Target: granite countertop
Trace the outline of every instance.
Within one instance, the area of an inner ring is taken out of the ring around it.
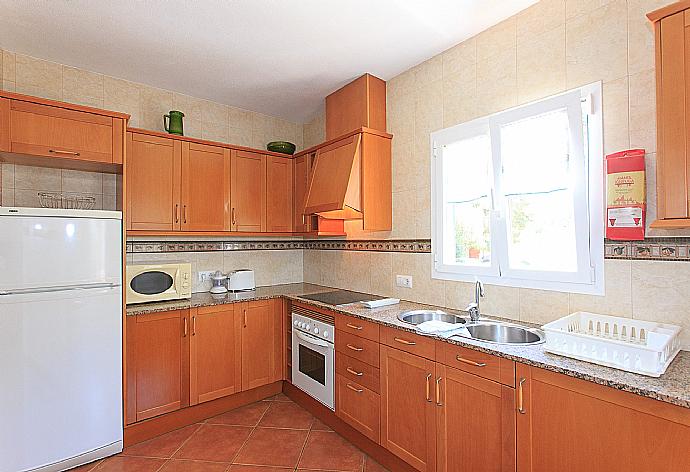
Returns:
[[[543,344],[526,346],[493,344],[465,338],[446,339],[431,336],[443,341],[495,355],[526,364],[560,373],[687,408],[690,408],[690,351],[681,351],[669,367],[664,375],[658,378],[648,377],[548,353],[544,351]],[[195,293],[192,299],[127,306],[127,315],[144,314],[171,310],[283,297],[305,304],[327,309],[337,313],[348,315],[415,333],[414,327],[397,319],[398,314],[404,311],[418,309],[442,309],[447,312],[464,313],[456,310],[404,301],[399,304],[373,309],[369,309],[360,304],[334,306],[301,298],[300,295],[337,290],[333,288],[310,284],[300,283],[262,287],[258,287],[255,291],[217,296],[206,293]],[[518,322],[519,324],[534,327],[530,323]],[[504,321],[516,323],[513,319]]]

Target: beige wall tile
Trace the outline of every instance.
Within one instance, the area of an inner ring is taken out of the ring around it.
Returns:
[[[63,66],[62,71],[62,99],[68,102],[100,108],[104,108],[104,80],[103,75],[72,67],[67,66]]]
[[[140,88],[141,106],[140,127],[151,130],[165,132],[163,124],[163,116],[173,109],[172,104],[172,92],[143,85]]]
[[[235,128],[240,129],[248,133],[251,133],[252,127],[252,117],[253,113],[247,110],[235,107],[228,107],[228,120],[230,128]]]
[[[408,95],[414,92],[415,84],[415,77],[414,68],[412,68],[387,81],[387,96],[395,98],[405,95]]]
[[[604,268],[605,272],[605,294],[601,296],[578,294],[570,294],[569,299],[569,308],[570,312],[585,311],[602,314],[618,316],[631,317],[632,315],[631,261],[627,260],[606,260]]]
[[[431,188],[420,188],[416,190],[415,212],[416,232],[416,238],[429,239],[431,238]]]
[[[497,112],[515,106],[517,102],[517,71],[516,46],[514,45],[486,59],[479,59],[477,66],[477,114],[481,116]]]
[[[15,92],[16,90],[16,86],[15,82],[14,82],[3,80],[2,83],[2,90],[6,91]]]
[[[206,100],[201,100],[201,118],[203,123],[221,123],[227,125],[229,121],[229,111],[228,106],[218,103]]]
[[[421,138],[428,142],[430,133],[441,128],[442,124],[443,113],[442,109],[443,105],[443,81],[440,79],[429,83],[424,87],[417,89],[415,93],[414,126],[415,139]]]
[[[517,44],[517,74],[518,102],[523,103],[548,96],[565,90],[566,82],[565,39],[565,25],[560,25],[553,29],[537,36],[526,38]]]
[[[184,135],[197,138],[202,138],[202,106],[204,101],[190,96],[177,93],[173,93],[172,100],[172,109],[184,112],[183,125],[183,129]]]
[[[426,87],[430,84],[442,78],[443,70],[443,66],[442,55],[436,55],[430,59],[414,67],[415,85],[417,89],[421,87]]]
[[[653,68],[655,59],[653,25],[646,17],[646,13],[662,7],[671,3],[671,0],[628,0],[628,73],[632,74]]]
[[[473,37],[449,49],[442,53],[442,64],[443,78],[456,74],[460,74],[465,71],[465,69],[475,64],[476,64],[476,39]]]
[[[395,136],[394,140],[410,141],[414,139],[414,134],[415,116],[414,112],[415,106],[415,97],[414,93],[402,95],[394,95],[388,92],[387,97],[387,130]]]
[[[566,23],[567,86],[570,88],[601,80],[605,82],[621,78],[627,74],[627,5],[625,0],[613,0],[604,6],[573,18]]]
[[[19,165],[15,165],[15,188],[22,190],[60,191],[62,189],[61,182],[61,173],[60,169]]]
[[[655,73],[654,68],[634,74],[629,77],[629,106],[630,148],[642,148],[651,153],[656,152],[656,104]]]
[[[140,86],[132,82],[108,76],[104,76],[104,108],[130,114],[129,126],[134,127],[142,127],[141,118],[141,107]]]
[[[542,0],[517,14],[516,17],[517,42],[532,41],[535,36],[541,35],[565,24],[565,0]]]
[[[370,255],[370,265],[371,289],[372,293],[383,296],[390,297],[393,293],[394,277],[392,271],[392,253],[382,252],[372,252]],[[309,251],[305,251],[305,256]]]
[[[323,265],[321,262],[322,251],[316,250],[308,250],[303,252],[303,279],[305,283],[322,284],[322,271]]]
[[[416,229],[415,217],[416,197],[416,190],[405,190],[407,191],[395,192],[392,196],[392,227],[391,238],[414,238]]]
[[[525,289],[519,288],[520,314],[520,320],[535,323],[546,323],[567,315],[569,314],[569,309],[568,294],[561,292],[541,290]]]
[[[103,194],[103,177],[101,173],[95,172],[88,172],[72,170],[62,170],[61,174],[62,182],[62,190],[65,192],[78,192],[98,194]]]
[[[118,210],[118,206],[117,197],[114,195],[103,195],[102,198],[102,209],[104,210],[108,210],[113,211]]]
[[[485,314],[507,318],[516,320],[520,320],[520,289],[513,287],[509,287],[484,284],[484,292],[485,296],[480,300],[480,311]]]
[[[443,306],[457,310],[466,310],[469,304],[474,302],[475,297],[474,293],[475,283],[467,282],[444,280],[444,302]]]
[[[0,188],[5,189],[13,189],[15,186],[15,165],[10,163],[0,163],[2,175],[0,182]]]
[[[566,0],[566,19],[571,19],[579,15],[586,14],[611,2],[613,0]]]
[[[241,146],[252,147],[252,132],[237,128],[230,127],[228,130],[228,143],[235,144]]]
[[[392,186],[393,192],[405,191],[415,188],[417,175],[414,168],[415,163],[413,159],[414,147],[412,141],[405,142],[394,138],[392,141]]]
[[[477,58],[478,62],[495,55],[502,54],[507,50],[514,50],[517,39],[517,24],[516,17],[513,16],[490,28],[480,33],[476,37]]]
[[[0,204],[3,206],[15,206],[15,190],[8,188],[2,188],[0,191]]]
[[[3,81],[16,82],[16,56],[13,52],[3,50],[2,53],[3,57],[2,66],[2,77]]]
[[[16,67],[15,72],[16,92],[57,100],[62,100],[62,66],[59,64],[16,53]]]
[[[106,174],[102,174],[103,184],[103,191],[102,189],[104,195],[117,195],[117,188],[118,182],[121,178],[116,174]]]
[[[229,142],[229,129],[227,126],[226,122],[202,122],[202,137],[203,139],[221,142]]]
[[[603,118],[604,134],[604,149],[606,154],[623,150],[628,149],[630,145],[630,136],[628,128],[629,124],[629,104],[628,81],[627,76],[620,79],[604,83],[603,90],[603,106],[604,114]]]
[[[14,192],[14,206],[23,207],[40,208],[40,202],[37,190],[15,189]]]
[[[303,147],[306,149],[325,141],[325,115],[322,111],[313,119],[308,123],[304,124],[303,131]]]
[[[444,74],[443,85],[443,127],[448,127],[457,124],[465,122],[477,117],[477,68],[475,63],[470,63],[459,72],[452,74]]]

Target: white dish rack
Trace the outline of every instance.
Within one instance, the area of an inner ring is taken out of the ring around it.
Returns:
[[[681,328],[675,325],[657,323],[603,315],[586,312],[577,312],[542,326],[546,336],[545,350],[552,353],[648,376],[657,377],[664,373],[680,349],[679,333]]]

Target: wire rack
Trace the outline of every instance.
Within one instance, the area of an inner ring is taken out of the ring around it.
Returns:
[[[40,204],[42,208],[50,208],[73,209],[89,210],[94,208],[96,202],[96,198],[92,196],[76,195],[66,195],[61,193],[39,192],[38,195]]]

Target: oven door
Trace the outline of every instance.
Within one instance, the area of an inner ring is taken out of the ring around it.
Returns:
[[[292,383],[296,386],[334,411],[334,349],[333,344],[293,328],[292,333]]]

